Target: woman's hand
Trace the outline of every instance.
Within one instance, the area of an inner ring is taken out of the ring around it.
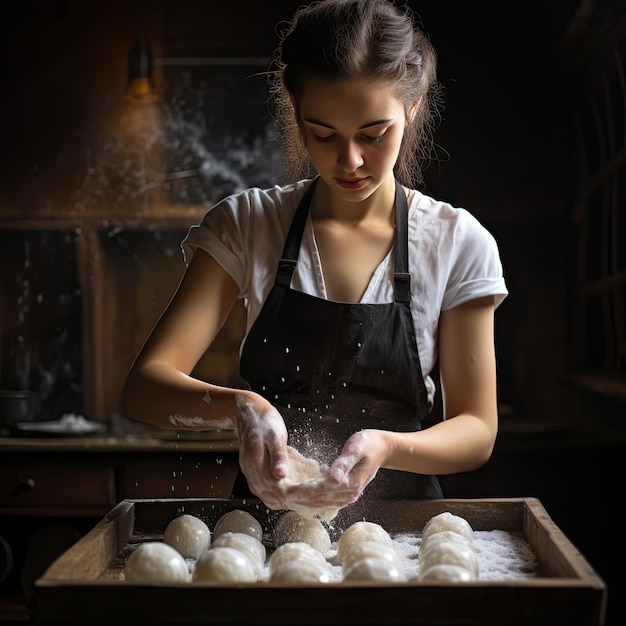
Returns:
[[[282,417],[273,405],[256,393],[240,393],[235,399],[236,413],[234,419],[239,441],[239,465],[247,480],[250,490],[263,501],[268,508],[276,510],[284,508],[279,481],[286,477],[289,466],[287,451],[287,431]]]
[[[329,472],[329,480],[340,485],[349,485],[352,490],[358,490],[358,497],[375,476],[388,454],[388,446],[383,431],[371,429],[355,432],[345,443],[341,453],[331,466]]]
[[[374,477],[388,454],[388,444],[383,431],[370,429],[357,432],[346,441],[340,454],[322,478],[290,486],[286,489],[284,497],[292,504],[306,505],[310,509],[318,508],[323,509],[332,507],[339,509],[356,502],[364,490]]]

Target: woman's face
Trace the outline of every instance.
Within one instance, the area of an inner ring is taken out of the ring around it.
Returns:
[[[393,168],[397,159],[405,127],[408,122],[403,104],[396,96],[392,87],[371,81],[339,80],[335,81],[311,80],[306,83],[297,105],[300,125],[306,149],[318,173],[334,193],[349,201],[360,201],[366,199],[384,182],[393,177]]]

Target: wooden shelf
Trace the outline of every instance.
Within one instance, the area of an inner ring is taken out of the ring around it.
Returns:
[[[51,349],[65,328],[80,333],[80,340],[72,340],[71,345],[82,352],[72,364],[83,397],[82,406],[70,409],[94,421],[109,422],[114,414],[121,413],[121,389],[127,373],[142,344],[176,289],[185,269],[179,246],[190,226],[198,223],[208,207],[195,205],[183,206],[161,204],[146,214],[77,215],[16,217],[0,211],[0,235],[3,241],[11,244],[0,256],[7,270],[0,281],[0,293],[4,294],[1,315],[6,335],[36,335],[43,352],[58,354],[64,351]],[[216,340],[211,357],[211,370],[225,385],[238,382],[238,362],[236,357],[245,326],[244,310],[239,306]],[[46,302],[67,301],[71,296],[73,307],[65,306],[72,319],[59,319],[60,330],[42,322],[36,300],[37,294]],[[30,378],[32,373],[25,358],[23,377]],[[48,273],[44,271],[49,262],[54,263],[58,271]],[[46,371],[50,371],[46,359],[43,355],[39,364]],[[57,419],[61,414],[42,415],[46,419]],[[48,276],[65,277],[64,282],[51,280]],[[43,338],[39,328],[29,328],[37,323],[44,327]],[[41,241],[48,247],[42,252]],[[14,303],[23,302],[22,310]],[[5,353],[13,348],[7,344]]]
[[[570,373],[565,376],[567,381],[580,388],[603,396],[622,400],[626,400],[626,372],[620,373],[598,372],[578,372],[576,373]]]
[[[179,210],[171,210],[141,215],[92,214],[88,215],[38,216],[28,217],[9,215],[0,215],[0,230],[22,230],[26,231],[90,229],[103,230],[114,228],[121,228],[127,230],[171,230],[186,229],[198,222],[207,210],[207,207],[184,207]]]

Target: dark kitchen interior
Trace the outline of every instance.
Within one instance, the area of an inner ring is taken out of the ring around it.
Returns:
[[[187,229],[219,198],[242,187],[277,183],[284,172],[266,99],[266,71],[276,45],[275,26],[302,4],[299,0],[209,2],[157,0],[143,3],[64,0],[10,0],[3,5],[3,81],[0,152],[0,622],[28,623],[28,593],[43,567],[103,517],[121,498],[230,497],[228,472],[208,489],[197,464],[216,462],[226,469],[236,468],[236,456],[215,442],[175,440],[124,417],[118,400],[122,382],[143,340],[171,295],[184,269],[179,244]],[[496,313],[501,427],[493,458],[479,471],[441,479],[447,497],[472,498],[536,496],[557,524],[608,585],[607,626],[626,624],[623,527],[620,501],[626,436],[626,8],[624,0],[535,0],[518,4],[425,0],[408,2],[435,44],[445,102],[436,132],[437,156],[425,172],[425,192],[469,209],[491,230],[499,244],[510,294]],[[220,382],[238,384],[236,354],[243,327],[242,310],[236,310],[195,372],[217,372]],[[96,421],[103,429],[90,448],[70,431],[47,437],[31,426],[60,419]],[[147,83],[128,80],[147,50],[151,52],[150,94],[140,91]]]

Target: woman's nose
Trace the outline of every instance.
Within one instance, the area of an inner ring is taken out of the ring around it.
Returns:
[[[364,162],[361,151],[356,143],[349,141],[345,141],[340,147],[337,157],[338,165],[347,172],[352,172],[362,166]]]

